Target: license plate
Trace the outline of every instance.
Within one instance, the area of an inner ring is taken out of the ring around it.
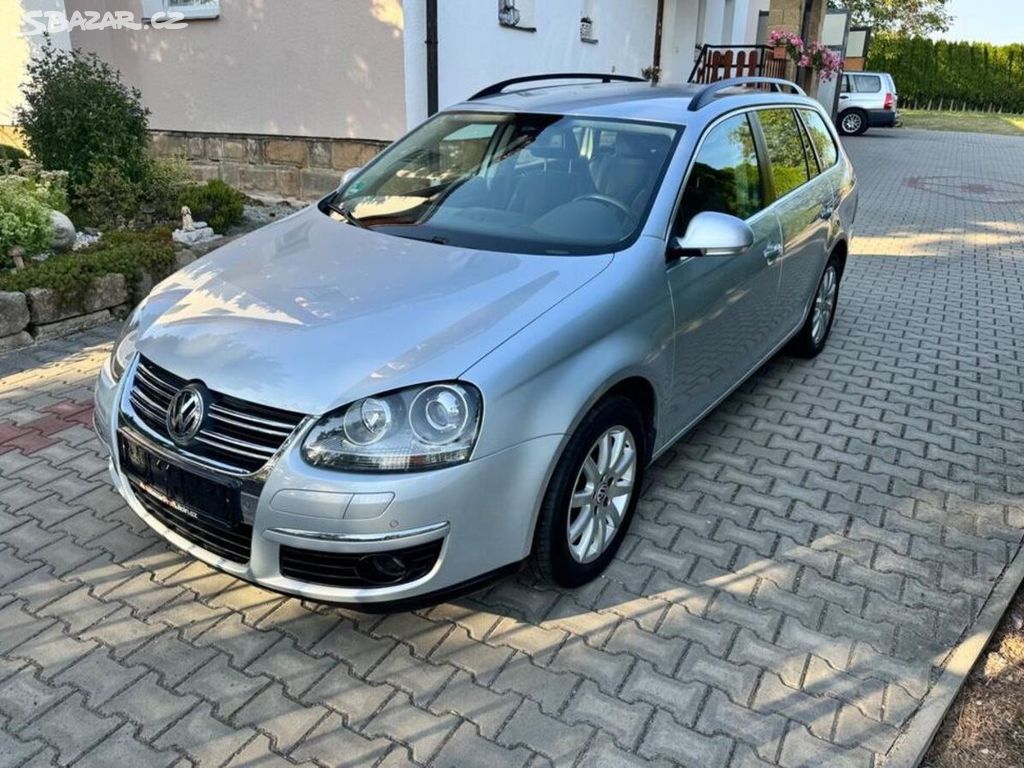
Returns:
[[[122,436],[119,440],[121,469],[141,490],[166,507],[179,514],[233,528],[240,520],[239,494],[236,488],[189,471],[169,462]]]

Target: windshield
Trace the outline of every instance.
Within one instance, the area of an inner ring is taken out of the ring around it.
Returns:
[[[681,128],[657,124],[553,115],[468,112],[440,114],[399,142],[326,202],[350,223],[393,235],[477,249],[546,254],[580,254],[610,252],[625,246],[637,236],[649,210]]]

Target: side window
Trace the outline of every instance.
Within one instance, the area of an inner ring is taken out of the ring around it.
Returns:
[[[757,115],[762,127],[775,185],[776,196],[781,197],[806,183],[811,177],[803,140],[794,110],[787,108],[758,110]]]
[[[865,75],[854,75],[853,79],[856,85],[857,92],[862,93],[879,93],[882,89],[881,80],[879,76]]]
[[[800,112],[805,126],[816,149],[823,170],[830,168],[838,162],[838,151],[832,136],[820,114],[816,111],[803,108]]]
[[[850,80],[848,75],[843,75],[841,85],[841,93],[848,93],[852,90],[851,87]]]
[[[683,234],[692,218],[700,212],[712,211],[730,214],[746,220],[764,207],[761,176],[753,134],[747,115],[737,115],[726,120],[714,127],[707,135],[695,159],[681,202],[675,230],[678,235]]]

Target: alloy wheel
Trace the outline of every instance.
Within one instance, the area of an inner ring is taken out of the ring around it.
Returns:
[[[605,431],[595,442],[587,453],[576,479],[571,499],[566,531],[571,555],[576,562],[587,563],[594,561],[604,553],[612,542],[621,526],[634,490],[638,457],[636,440],[630,430],[623,426],[614,426]]]
[[[857,112],[853,112],[846,115],[842,118],[842,127],[845,132],[851,134],[857,133],[861,128],[863,123],[863,119]]]
[[[827,267],[823,276],[816,295],[813,310],[811,332],[814,345],[820,345],[824,339],[829,327],[835,307],[838,281],[835,267],[831,264]]]

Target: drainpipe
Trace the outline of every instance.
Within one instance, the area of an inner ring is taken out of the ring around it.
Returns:
[[[426,0],[426,38],[427,60],[426,64],[427,86],[427,105],[428,117],[438,113],[439,107],[438,82],[438,0]]]
[[[665,0],[658,0],[656,20],[656,32],[654,44],[651,84],[657,84],[660,78],[663,24],[664,22],[664,10]]]

